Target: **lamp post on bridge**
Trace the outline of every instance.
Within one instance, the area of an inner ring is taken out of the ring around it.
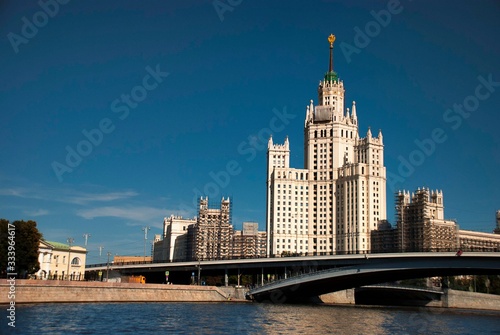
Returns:
[[[99,246],[99,263],[102,263],[102,257],[101,259],[102,255],[102,249],[104,248],[103,246]]]
[[[110,257],[112,253],[108,251],[107,254],[107,265],[106,278],[106,282],[108,282],[109,278],[109,267]]]
[[[144,264],[146,261],[146,247],[147,237],[147,233],[150,229],[150,227],[148,226],[146,226],[142,228],[142,230],[144,233]]]
[[[201,279],[200,281],[201,277],[200,279],[201,273],[201,263],[199,258],[198,260],[198,264],[197,266],[198,270],[197,268],[198,272],[198,276],[197,280],[198,286],[201,285]]]

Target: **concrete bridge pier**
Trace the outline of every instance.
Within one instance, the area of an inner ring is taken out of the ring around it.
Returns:
[[[321,295],[318,298],[319,302],[327,304],[344,304],[353,305],[356,303],[355,300],[355,289],[345,289],[347,290],[338,291]]]
[[[445,293],[442,298],[442,307],[455,308],[473,309],[496,310],[500,310],[500,295],[496,295],[483,293],[472,292],[452,290],[450,289],[445,289]]]

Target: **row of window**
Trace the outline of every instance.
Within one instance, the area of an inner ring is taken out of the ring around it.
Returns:
[[[308,173],[300,172],[295,172],[294,175],[292,171],[278,171],[276,175],[276,178],[281,179],[292,179],[293,176],[295,176],[295,180],[308,180]]]
[[[300,240],[299,243],[301,244],[305,243],[303,244],[308,244],[308,240]],[[286,243],[286,239],[282,239],[282,241],[280,242]],[[288,239],[288,243],[292,243],[292,240],[290,239]],[[276,242],[279,243],[280,241],[280,239],[277,239]],[[293,240],[293,244],[294,243],[297,241]]]
[[[55,264],[59,264],[59,261],[60,255],[51,255],[47,253],[43,253],[42,260],[43,263],[50,263],[54,262]],[[79,265],[82,263],[81,262],[80,258],[76,257],[74,257],[71,262],[72,265]],[[60,264],[66,264],[66,256],[62,256],[62,263]]]
[[[294,223],[308,223],[308,219],[302,220],[301,218],[300,220],[294,219]],[[280,218],[278,217],[276,220],[276,222],[280,222]],[[281,222],[287,222],[285,217],[284,219],[283,217],[283,221]],[[289,218],[288,221],[290,223],[293,221]],[[289,216],[291,216],[290,213]],[[279,212],[278,215],[279,217]]]
[[[303,202],[297,203],[299,202],[295,202],[295,206],[300,206],[298,205],[299,203],[301,207],[304,203]],[[293,204],[289,201],[288,204],[290,206]],[[280,205],[280,201],[277,201],[277,205]],[[286,201],[283,201],[283,205],[286,205]],[[308,206],[308,204],[306,201],[305,206]],[[304,201],[303,200],[302,196],[300,201]],[[297,201],[297,196],[296,199]]]

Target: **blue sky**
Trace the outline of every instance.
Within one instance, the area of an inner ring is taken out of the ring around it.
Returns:
[[[275,117],[280,120],[272,138],[281,143],[289,135],[292,167],[303,167],[303,123],[309,99],[317,100],[317,84],[328,68],[328,34],[335,33],[334,67],[345,84],[347,101],[356,101],[361,134],[383,129],[386,167],[390,178],[387,190],[388,219],[394,223],[393,192],[399,189],[415,190],[418,186],[444,190],[446,218],[455,218],[462,228],[490,232],[494,227],[494,212],[500,208],[500,134],[498,130],[500,98],[500,4],[494,1],[376,1],[181,1],[94,1],[58,3],[47,0],[42,7],[38,2],[3,1],[0,5],[0,56],[3,64],[0,80],[0,119],[2,159],[0,165],[0,216],[10,220],[35,219],[45,239],[63,242],[70,236],[82,246],[84,233],[89,233],[89,263],[99,262],[99,248],[119,255],[143,255],[143,226],[152,226],[148,238],[161,232],[163,217],[174,213],[190,217],[196,215],[194,200],[204,190],[218,200],[222,195],[233,197],[233,224],[240,229],[242,221],[257,221],[261,230],[265,227],[266,138]]]

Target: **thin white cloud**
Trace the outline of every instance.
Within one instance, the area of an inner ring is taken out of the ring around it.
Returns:
[[[93,219],[99,217],[111,217],[120,218],[128,221],[145,222],[149,222],[149,223],[160,220],[164,217],[170,215],[173,211],[159,208],[143,206],[128,206],[124,207],[114,206],[106,206],[79,210],[75,214],[86,219]]]
[[[25,214],[29,216],[34,217],[48,215],[50,212],[48,210],[44,209],[38,209],[33,211],[25,210],[24,213]]]
[[[15,188],[8,188],[0,189],[0,195],[8,196],[12,196],[24,198],[34,198],[34,196],[33,194],[29,194],[27,189],[19,187]]]
[[[36,187],[32,188],[20,187],[13,187],[7,188],[0,189],[0,196],[10,196],[28,199],[38,199],[68,203],[78,204],[82,205],[94,202],[108,202],[118,200],[128,199],[138,195],[138,193],[134,191],[108,192],[95,192],[97,193],[76,191],[69,189],[56,190],[54,189],[45,189]]]
[[[139,193],[133,190],[107,190],[102,187],[95,185],[85,185],[81,186],[83,190],[77,190],[65,187],[61,188],[51,188],[38,185],[20,186],[15,186],[0,188],[0,196],[15,197],[22,199],[43,200],[44,204],[43,207],[47,208],[49,202],[55,202],[69,204],[64,208],[80,217],[88,220],[101,217],[118,218],[122,220],[124,224],[133,226],[146,223],[152,226],[158,225],[161,228],[164,217],[170,216],[172,214],[189,216],[185,211],[173,210],[158,207],[159,200],[165,199],[139,199]],[[24,214],[32,217],[52,214],[55,212],[52,208],[44,209],[35,209],[22,209]]]
[[[121,200],[130,198],[139,194],[133,191],[126,191],[124,192],[119,192],[97,193],[84,193],[80,192],[72,196],[67,197],[64,201],[77,204],[86,204],[92,202],[107,202],[117,200]]]

